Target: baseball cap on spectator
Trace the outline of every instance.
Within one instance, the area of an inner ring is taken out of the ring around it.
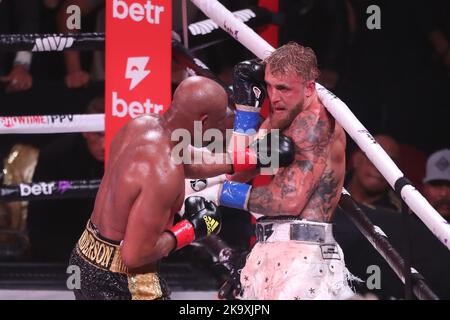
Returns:
[[[434,153],[428,158],[426,166],[426,174],[423,182],[426,183],[438,180],[445,181],[450,181],[450,149],[443,149]]]

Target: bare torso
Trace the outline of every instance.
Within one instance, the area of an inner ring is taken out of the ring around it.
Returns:
[[[311,221],[328,222],[332,220],[334,212],[339,200],[344,181],[345,169],[345,157],[346,137],[342,128],[326,110],[318,100],[307,109],[298,114],[289,127],[282,132],[293,140],[296,146],[294,163],[285,168],[280,168],[268,187],[257,187],[252,190],[249,205],[250,211],[270,216],[283,215],[297,216]],[[270,123],[267,119],[260,129],[270,129]]]
[[[182,204],[184,196],[184,173],[183,166],[174,164],[170,156],[171,151],[170,134],[162,127],[160,119],[152,116],[144,116],[131,121],[119,131],[112,142],[108,164],[96,198],[95,205],[91,220],[97,227],[102,236],[112,240],[119,241],[124,239],[127,226],[130,213],[141,215],[144,222],[151,219],[153,223],[160,223],[163,229],[172,226],[174,214],[178,211]],[[158,198],[153,196],[162,192],[164,193],[164,203],[171,203],[165,210],[153,210],[158,204]],[[170,214],[163,212],[169,210]],[[140,230],[135,230],[138,235]]]
[[[346,139],[345,134],[342,128],[326,110],[324,106],[321,104],[313,109],[312,114],[328,124],[329,132],[324,131],[322,134],[330,134],[330,138],[328,139],[328,143],[323,143],[320,147],[323,151],[323,157],[317,161],[325,161],[325,167],[319,179],[318,184],[309,187],[313,189],[311,195],[304,206],[302,211],[298,213],[300,217],[311,221],[324,222],[331,222],[334,212],[339,200],[344,181],[345,169],[345,153]],[[306,125],[307,121],[303,123],[296,118],[290,127],[286,129],[283,133],[295,140],[294,134],[299,130],[294,126],[300,124]],[[302,117],[302,113],[300,113],[298,118]],[[313,163],[314,166],[319,163]]]
[[[345,153],[346,141],[345,132],[339,124],[335,123],[333,134],[330,140],[328,155],[326,159],[326,166],[318,185],[301,213],[301,217],[308,220],[322,222],[331,222],[332,219],[339,200],[344,182],[345,172]]]

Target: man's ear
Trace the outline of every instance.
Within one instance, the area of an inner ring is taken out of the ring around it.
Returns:
[[[306,86],[306,91],[305,93],[306,97],[309,97],[313,95],[315,88],[315,81],[311,80],[313,81],[307,81]]]

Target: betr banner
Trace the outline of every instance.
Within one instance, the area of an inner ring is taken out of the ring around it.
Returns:
[[[106,57],[105,86],[105,159],[107,158],[111,141],[117,131],[131,119],[138,117],[144,114],[161,114],[169,107],[171,99],[171,60],[172,0],[109,0],[106,3],[106,18],[105,53]]]

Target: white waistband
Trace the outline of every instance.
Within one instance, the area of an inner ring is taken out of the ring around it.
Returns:
[[[277,218],[271,219],[265,218],[256,222],[256,234],[258,242],[292,241],[299,241],[320,244],[336,243],[332,233],[332,224],[326,223],[314,222],[306,220],[298,220],[286,218]]]

